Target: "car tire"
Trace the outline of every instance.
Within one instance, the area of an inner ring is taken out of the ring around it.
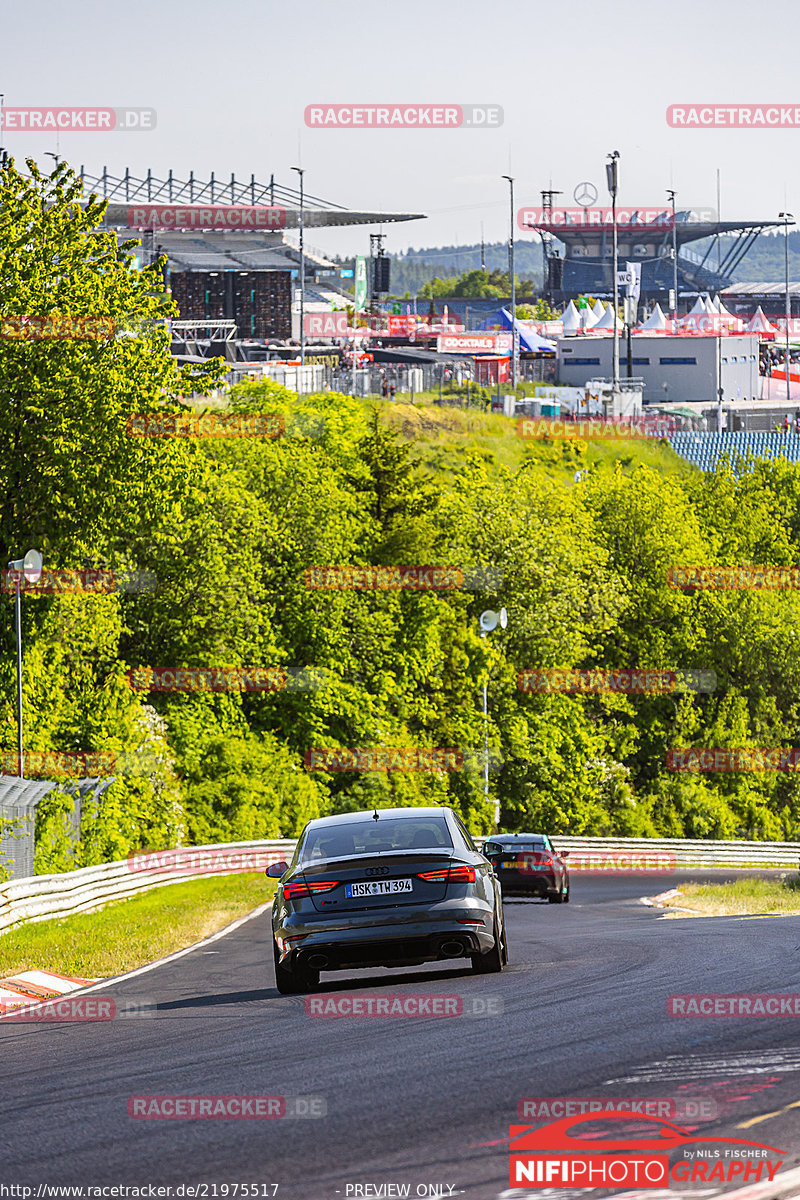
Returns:
[[[500,934],[498,933],[497,924],[495,920],[494,931],[494,945],[488,952],[470,955],[473,972],[479,974],[498,973],[502,971],[507,962],[507,954],[505,932],[505,922],[503,921]]]
[[[566,891],[563,895],[563,903],[569,903],[570,899],[570,888],[568,883],[567,885]]]
[[[276,986],[279,993],[283,995],[301,994],[314,989],[319,985],[319,971],[286,967],[280,963],[277,946],[273,940],[273,950]]]
[[[564,902],[564,896],[562,892],[552,892],[548,894],[547,898],[549,904],[560,904]]]

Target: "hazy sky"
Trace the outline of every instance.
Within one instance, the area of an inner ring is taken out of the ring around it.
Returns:
[[[4,7],[0,23],[3,57],[1,89],[7,106],[150,106],[158,111],[154,132],[62,132],[57,149],[74,165],[97,170],[187,174],[267,178],[293,186],[292,164],[304,166],[308,191],[350,208],[427,213],[427,221],[385,226],[387,250],[471,241],[498,241],[508,237],[508,190],[502,174],[515,175],[517,206],[537,204],[542,187],[562,188],[565,202],[582,179],[594,182],[606,204],[604,163],[609,150],[620,150],[620,204],[663,205],[666,187],[676,187],[679,206],[715,206],[717,167],[722,175],[722,218],[771,218],[787,206],[800,216],[800,130],[669,129],[666,106],[683,102],[791,104],[800,108],[800,83],[796,63],[800,29],[800,3],[782,0],[760,7],[746,0],[705,0],[669,5],[619,0],[556,3],[461,0],[458,4],[413,0],[377,5],[259,0],[244,5],[208,0],[140,0],[136,3],[39,0]],[[505,123],[496,129],[407,130],[308,129],[303,122],[305,106],[314,103],[490,103],[503,105]],[[309,232],[308,243],[330,253],[368,252],[368,228]],[[8,132],[0,139],[18,161],[57,150],[55,134]]]

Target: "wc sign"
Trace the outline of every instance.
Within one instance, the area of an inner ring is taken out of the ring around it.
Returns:
[[[617,283],[618,287],[625,287],[627,292],[628,299],[639,300],[641,285],[641,263],[627,261],[625,271],[617,271]]]
[[[339,338],[346,337],[348,333],[348,317],[346,312],[327,312],[325,313],[312,313],[304,314],[304,332],[307,337],[332,338]]]

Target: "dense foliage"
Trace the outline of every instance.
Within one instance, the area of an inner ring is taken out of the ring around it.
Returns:
[[[793,773],[674,774],[665,763],[670,747],[790,746],[797,740],[800,600],[793,592],[680,592],[667,585],[667,568],[679,564],[800,562],[800,475],[793,466],[761,462],[709,476],[637,466],[631,444],[619,443],[612,466],[556,476],[542,464],[564,458],[558,443],[541,443],[510,469],[479,439],[456,455],[391,427],[388,413],[339,394],[298,397],[271,384],[242,384],[229,394],[231,413],[282,413],[286,434],[276,438],[140,438],[125,432],[131,414],[181,411],[181,395],[213,386],[213,370],[196,379],[174,365],[164,335],[96,343],[0,344],[0,533],[9,558],[37,545],[50,565],[150,571],[155,590],[25,597],[25,716],[29,751],[113,751],[119,775],[98,809],[86,812],[77,856],[68,848],[68,799],[52,795],[40,808],[38,869],[59,869],[159,846],[295,834],[314,814],[378,805],[451,802],[476,832],[489,830],[495,795],[500,798],[503,828],[594,834],[793,838],[800,832],[797,779]],[[144,316],[169,310],[155,269],[139,273],[96,226],[99,209],[76,209],[64,168],[55,178],[30,180],[6,171],[0,196],[0,313],[49,312],[57,282],[57,307]],[[518,673],[532,667],[700,668],[717,674],[711,694],[526,694],[517,687]],[[309,585],[309,568],[348,565],[461,567],[469,583],[449,590],[323,590]],[[269,691],[144,691],[129,672],[145,668],[284,668],[292,685]],[[304,763],[313,749],[451,748],[462,756],[456,771],[312,771]],[[2,594],[0,728],[4,751],[16,744],[12,596]],[[482,687],[489,687],[490,800],[484,801]],[[477,621],[482,609],[508,609],[508,628],[481,639]]]

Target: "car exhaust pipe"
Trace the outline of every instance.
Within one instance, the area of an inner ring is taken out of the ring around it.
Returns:
[[[312,953],[305,960],[308,967],[315,970],[323,970],[328,967],[329,959],[327,955],[322,953]]]
[[[450,940],[442,943],[440,947],[440,953],[446,958],[462,957],[464,953],[464,946],[462,942],[454,940]]]

